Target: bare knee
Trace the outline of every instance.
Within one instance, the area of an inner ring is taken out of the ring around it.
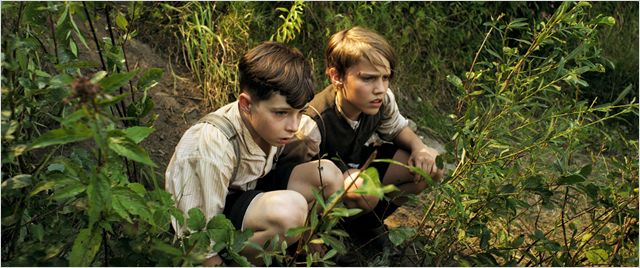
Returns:
[[[267,214],[267,222],[280,233],[284,233],[287,229],[303,226],[307,217],[308,207],[306,199],[298,192],[288,190],[280,191],[276,195],[270,196],[265,207],[269,210]]]
[[[364,182],[362,178],[358,177],[359,172],[356,170],[349,170],[345,173],[344,186],[347,191],[343,200],[346,207],[349,208],[359,208],[363,210],[363,212],[368,212],[372,210],[376,206],[379,201],[377,197],[370,195],[366,195],[355,193],[356,190],[363,186]]]
[[[320,159],[320,176],[319,180],[321,185],[318,186],[323,187],[326,197],[334,193],[343,187],[343,178],[341,170],[331,161],[326,159]]]

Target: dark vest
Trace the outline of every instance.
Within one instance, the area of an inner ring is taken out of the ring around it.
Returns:
[[[348,168],[346,163],[355,163],[359,164],[365,160],[369,156],[364,156],[362,152],[365,142],[369,139],[379,126],[383,116],[384,104],[380,109],[378,113],[374,115],[368,115],[361,113],[358,127],[354,130],[338,111],[335,103],[336,91],[334,87],[330,85],[314,97],[310,104],[318,113],[312,109],[307,109],[307,115],[314,119],[320,131],[322,139],[320,147],[320,156],[333,161],[340,169],[344,171]],[[342,160],[333,159],[337,157]]]

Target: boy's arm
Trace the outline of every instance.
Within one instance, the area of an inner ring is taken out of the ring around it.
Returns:
[[[176,149],[176,153],[184,154],[187,150],[188,156],[181,158],[170,164],[167,180],[167,188],[175,197],[177,207],[186,214],[193,208],[200,208],[207,221],[216,215],[222,213],[225,203],[225,199],[236,159],[235,152],[231,144],[220,130],[209,124],[200,124],[189,130],[198,134],[185,135]],[[177,234],[183,231],[186,226],[177,226]],[[213,252],[209,256],[216,256]]]
[[[435,160],[439,153],[434,149],[424,144],[418,136],[408,127],[404,127],[394,139],[394,143],[402,147],[410,150],[410,156],[408,162],[409,165],[421,168],[421,169],[430,174],[433,180],[438,181],[443,177],[443,171],[437,168]],[[421,178],[417,173],[415,177],[416,182]]]

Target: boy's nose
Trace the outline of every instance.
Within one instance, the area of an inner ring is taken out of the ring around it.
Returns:
[[[289,132],[296,132],[298,128],[299,122],[300,121],[296,118],[298,117],[293,117],[289,119],[288,119],[286,124],[285,126],[285,130]]]
[[[380,94],[384,93],[386,90],[386,88],[385,83],[382,78],[378,78],[380,79],[377,79],[375,84],[373,93],[377,95]]]

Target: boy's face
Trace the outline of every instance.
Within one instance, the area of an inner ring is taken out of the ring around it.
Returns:
[[[269,148],[269,146],[282,146],[289,143],[298,129],[303,111],[306,107],[302,109],[296,109],[292,107],[286,102],[286,98],[278,93],[273,94],[269,99],[261,101],[251,101],[247,93],[242,93],[244,98],[249,98],[243,102],[249,102],[249,105],[244,105],[241,99],[241,111],[244,107],[247,110],[244,113],[249,124],[249,128],[254,139],[259,146],[264,149]]]
[[[378,113],[389,85],[390,71],[389,63],[385,58],[383,66],[375,65],[365,59],[361,59],[357,64],[350,67],[346,70],[342,84],[344,88],[343,94],[344,100],[341,105],[344,113],[353,120],[357,119],[361,112],[369,115],[373,115]]]

